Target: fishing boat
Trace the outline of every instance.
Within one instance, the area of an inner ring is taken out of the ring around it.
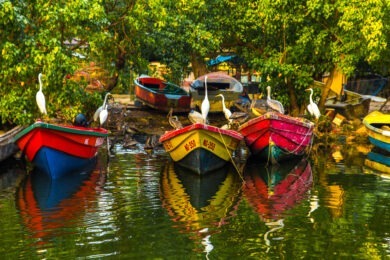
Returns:
[[[365,165],[373,169],[381,172],[390,174],[390,153],[386,153],[374,151],[372,151],[367,154],[367,158],[365,160]]]
[[[358,119],[362,118],[368,114],[370,108],[371,98],[352,91],[344,90],[344,95],[340,96],[336,95],[330,95],[327,99],[325,103],[325,107],[329,109],[333,109],[337,113],[343,116],[348,120]]]
[[[52,243],[52,240],[65,232],[72,232],[67,225],[78,220],[83,220],[83,216],[97,203],[97,197],[105,182],[105,174],[101,172],[100,166],[95,159],[95,164],[92,163],[89,167],[81,171],[74,172],[61,178],[53,179],[35,167],[18,187],[17,194],[17,205],[21,218],[27,229],[31,232],[31,236],[38,239],[40,244]]]
[[[222,72],[214,72],[203,75],[199,77],[191,83],[190,89],[190,93],[192,100],[191,106],[200,108],[203,100],[205,96],[205,79],[207,75],[207,86],[208,98],[210,102],[210,112],[218,112],[222,111],[222,106],[221,99],[217,95],[221,94],[224,96],[226,108],[230,108],[234,106],[236,102],[240,100],[240,96],[243,91],[243,86],[239,81],[232,77]]]
[[[139,77],[134,80],[135,86],[135,95],[137,100],[150,107],[157,110],[167,112],[172,108],[174,112],[180,113],[181,112],[190,112],[191,98],[189,93],[179,86],[169,82],[164,81],[158,78],[151,77],[144,75]]]
[[[243,138],[242,135],[235,131],[222,129],[214,126],[199,123],[195,123],[180,129],[169,131],[160,137],[159,142],[163,144],[165,151],[169,154],[173,161],[192,171],[197,174],[202,175],[222,167],[228,162],[231,161],[232,154],[237,148],[240,142]]]
[[[276,165],[268,165],[263,163],[259,164],[255,158],[250,158],[245,168],[244,175],[245,185],[243,185],[243,192],[246,199],[263,220],[271,221],[273,220],[282,219],[285,211],[294,207],[297,203],[305,198],[313,183],[313,179],[311,166],[306,158],[296,159],[284,164]]]
[[[14,142],[14,138],[16,134],[20,132],[23,128],[22,126],[16,126],[9,130],[0,134],[0,162],[5,160],[16,153],[19,149],[15,143]]]
[[[232,216],[232,212],[237,209],[241,192],[242,182],[232,164],[228,164],[208,175],[204,176],[200,176],[193,174],[188,174],[188,169],[182,167],[175,162],[169,161],[164,168],[160,181],[160,190],[162,205],[166,209],[172,220],[180,224],[183,230],[193,232],[219,225],[227,222],[226,220]]]
[[[385,114],[378,111],[374,111],[369,114],[363,119],[363,123],[367,131],[369,140],[374,146],[384,151],[390,152],[390,114]]]
[[[103,144],[105,139],[108,135],[108,131],[103,128],[92,128],[69,125],[57,125],[38,121],[23,130],[15,136],[15,142],[26,157],[31,162],[42,171],[52,177],[50,178],[57,179],[73,171],[77,171],[89,165],[93,161],[97,155],[98,150]]]
[[[252,119],[240,126],[238,130],[244,137],[245,143],[250,150],[252,155],[267,161],[273,164],[276,164],[284,160],[304,155],[311,146],[313,139],[313,134],[314,124],[308,120],[303,118],[293,117],[275,112],[268,112],[263,115]]]

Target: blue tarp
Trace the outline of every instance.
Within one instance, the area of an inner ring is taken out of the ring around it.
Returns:
[[[220,55],[218,56],[214,59],[209,60],[207,63],[208,66],[214,66],[219,64],[223,62],[229,61],[233,61],[236,57],[236,55],[232,55],[224,56]]]

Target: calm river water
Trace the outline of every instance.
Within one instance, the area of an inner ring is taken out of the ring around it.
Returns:
[[[189,174],[184,170],[170,162],[168,155],[161,148],[147,154],[140,145],[129,151],[117,146],[113,157],[108,162],[106,154],[101,154],[95,168],[89,172],[74,175],[58,182],[53,182],[33,170],[26,170],[21,162],[12,160],[1,165],[0,186],[0,246],[2,259],[89,259],[93,258],[146,259],[381,259],[390,259],[390,178],[364,166],[365,155],[354,148],[336,147],[321,153],[312,153],[310,158],[288,162],[278,167],[267,168],[262,164],[249,159],[246,163],[231,165],[201,179]]]

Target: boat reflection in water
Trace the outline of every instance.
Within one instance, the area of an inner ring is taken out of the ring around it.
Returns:
[[[242,181],[232,164],[229,164],[220,169],[201,176],[186,169],[171,161],[169,161],[162,172],[160,189],[163,206],[167,211],[173,221],[178,225],[174,225],[183,232],[187,232],[191,234],[191,238],[196,241],[201,240],[202,249],[206,254],[206,258],[213,248],[210,238],[213,233],[217,233],[219,227],[228,223],[228,219],[233,216],[233,212],[237,209],[242,188]]]
[[[313,182],[312,171],[310,163],[304,158],[291,161],[278,165],[269,165],[268,167],[264,164],[256,163],[249,158],[245,170],[245,182],[243,190],[244,195],[249,203],[259,215],[269,228],[269,231],[264,234],[264,238],[267,245],[271,245],[268,237],[271,233],[283,228],[284,224],[283,222],[285,211],[294,207],[298,202],[307,197],[307,193],[312,186]]]
[[[69,225],[75,225],[71,219],[79,219],[79,216],[86,213],[91,204],[95,202],[97,194],[105,181],[105,172],[102,172],[99,164],[95,161],[88,169],[81,172],[75,172],[57,179],[53,179],[39,171],[38,168],[34,168],[30,175],[26,178],[23,184],[19,187],[17,201],[19,210],[24,223],[31,232],[33,238],[37,238],[40,244],[45,244],[60,234],[71,232],[72,227]]]

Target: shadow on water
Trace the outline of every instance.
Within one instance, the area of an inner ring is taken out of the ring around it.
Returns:
[[[201,176],[186,169],[170,161],[164,168],[161,177],[160,187],[162,204],[175,224],[175,228],[179,228],[184,233],[189,233],[192,239],[201,246],[206,255],[213,249],[210,239],[211,235],[217,233],[219,228],[228,223],[228,219],[234,215],[233,212],[237,209],[241,192],[242,182],[233,166],[229,164],[224,167],[217,170]]]
[[[105,182],[106,176],[106,172],[100,164],[95,161],[90,167],[80,172],[73,172],[58,179],[51,179],[48,175],[36,168],[34,168],[18,189],[16,201],[23,222],[31,233],[31,237],[38,239],[38,244],[45,244],[59,235],[72,231],[67,231],[67,225],[71,225],[80,220],[82,215],[86,213],[93,203],[96,203],[96,199]]]
[[[8,194],[13,194],[14,192],[26,176],[25,164],[20,160],[15,159],[11,157],[6,160],[1,162],[0,167],[0,196],[5,196]]]

